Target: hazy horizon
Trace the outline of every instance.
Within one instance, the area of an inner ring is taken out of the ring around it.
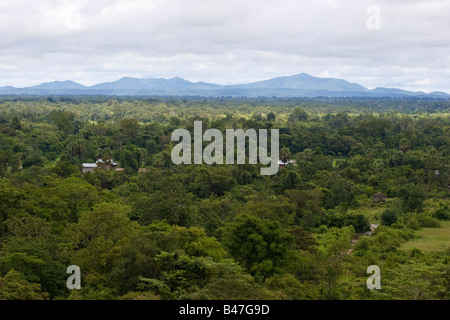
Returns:
[[[176,78],[180,78],[188,81],[194,83],[203,82],[207,82],[202,80],[194,81],[187,79],[179,77],[169,77],[147,78],[132,77],[124,76],[112,81],[101,82],[95,83],[88,85],[69,79],[61,80],[57,80],[37,83],[30,86],[24,87],[14,87],[18,89],[22,89],[40,85],[48,83],[60,83],[70,81],[84,86],[88,88],[97,85],[111,82],[115,82],[124,78],[131,78],[144,80],[147,79],[159,79],[170,80]],[[280,75],[273,78],[266,78],[257,80],[252,82],[256,82],[268,80],[271,80],[275,78],[289,77],[298,75],[297,73],[292,75]],[[446,91],[438,90],[414,90],[414,92],[422,91],[426,93],[437,92],[442,92],[450,94],[450,90]],[[243,85],[248,84],[251,82],[245,83],[217,83],[209,82],[207,83],[218,85],[232,85],[241,84]],[[369,90],[372,90],[378,88],[389,88],[384,86],[374,87],[368,87],[362,86]],[[318,78],[324,79],[327,77],[319,77]],[[391,88],[394,89],[403,89],[401,88]],[[338,79],[341,80],[347,80],[345,79]],[[315,77],[317,76],[311,75],[309,75]],[[334,78],[337,79],[339,78]]]
[[[124,77],[147,78],[168,78],[178,77],[194,82],[200,81],[224,85],[254,82],[278,77],[306,73],[317,77],[343,79],[370,89],[381,87],[397,88],[412,91],[450,91],[450,22],[446,14],[450,11],[450,1],[441,0],[431,1],[415,0],[390,2],[386,0],[370,0],[355,1],[333,0],[303,1],[285,0],[276,2],[263,0],[232,1],[200,0],[134,0],[98,1],[22,0],[12,1],[0,0],[0,86],[28,87],[47,82],[70,80],[88,86],[105,82],[112,82]]]

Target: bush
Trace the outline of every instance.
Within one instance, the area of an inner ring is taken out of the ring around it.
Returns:
[[[440,226],[440,222],[429,215],[425,214],[418,214],[416,217],[417,220],[422,228],[439,228]]]
[[[381,217],[381,224],[383,225],[390,226],[396,222],[397,222],[398,219],[396,211],[392,209],[386,209],[383,213]]]
[[[366,216],[360,213],[355,213],[357,214],[351,214],[347,216],[347,225],[351,225],[355,228],[355,232],[360,233],[370,230],[370,225],[369,221]]]
[[[419,222],[416,217],[412,217],[414,218],[409,219],[407,223],[406,224],[407,227],[414,230],[417,230],[421,228],[421,226]]]
[[[446,206],[441,206],[432,214],[433,218],[440,220],[450,220],[450,211],[448,207]]]

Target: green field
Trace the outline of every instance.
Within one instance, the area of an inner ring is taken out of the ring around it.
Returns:
[[[401,246],[401,249],[408,250],[415,248],[420,250],[425,253],[435,252],[439,251],[443,251],[450,248],[450,221],[441,222],[441,228],[425,228],[418,231],[419,238],[409,241]]]

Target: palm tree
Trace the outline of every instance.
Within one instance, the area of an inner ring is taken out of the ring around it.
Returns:
[[[285,147],[281,149],[280,154],[280,159],[285,165],[288,162],[291,155],[289,148]]]

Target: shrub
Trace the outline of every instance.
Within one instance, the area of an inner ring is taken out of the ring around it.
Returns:
[[[381,217],[381,224],[383,225],[390,226],[396,222],[397,222],[398,219],[396,211],[392,209],[386,209],[383,213]]]
[[[425,214],[418,214],[416,217],[416,218],[419,223],[421,227],[426,228],[439,228],[440,226],[440,222],[429,215]]]
[[[370,230],[370,225],[369,221],[366,216],[360,213],[354,213],[356,214],[351,214],[347,216],[347,225],[351,225],[355,228],[355,232],[360,233]]]
[[[448,207],[446,206],[442,206],[432,213],[433,218],[441,220],[450,220],[450,211]]]

